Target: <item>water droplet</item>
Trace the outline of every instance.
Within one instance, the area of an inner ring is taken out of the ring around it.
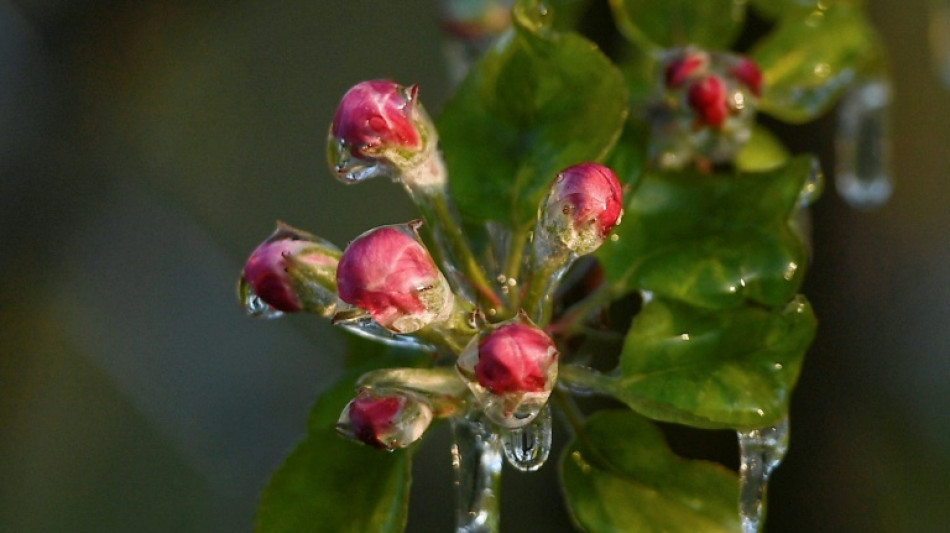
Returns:
[[[541,412],[530,424],[520,428],[502,430],[502,442],[505,456],[509,464],[520,471],[529,472],[538,470],[546,461],[551,451],[552,433],[552,419],[550,406],[546,405]]]
[[[350,146],[342,140],[330,138],[328,146],[328,157],[330,165],[334,172],[335,177],[342,182],[348,184],[355,184],[379,176],[387,176],[392,174],[391,170],[383,161],[363,159],[353,156],[350,150]]]
[[[281,311],[272,307],[259,297],[248,283],[242,277],[239,281],[238,287],[239,299],[246,313],[251,317],[269,319],[277,318],[283,315]]]
[[[890,83],[883,77],[863,82],[849,92],[842,101],[839,110],[836,137],[836,169],[835,184],[839,193],[849,205],[857,209],[871,209],[882,206],[890,197],[892,190],[890,163],[889,113],[891,100]]]
[[[413,336],[396,334],[382,327],[363,310],[351,307],[337,312],[332,319],[332,324],[343,328],[361,337],[392,346],[412,348],[430,352],[435,351],[435,347]]]
[[[787,417],[774,426],[747,431],[738,431],[740,451],[740,513],[743,533],[758,533],[761,523],[768,480],[771,474],[784,458],[788,445],[789,426]]]

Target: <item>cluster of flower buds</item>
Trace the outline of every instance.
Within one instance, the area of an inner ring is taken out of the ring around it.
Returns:
[[[750,136],[757,103],[762,91],[762,73],[754,62],[745,57],[723,52],[709,52],[693,47],[666,50],[658,59],[661,70],[657,89],[662,96],[657,111],[652,118],[654,143],[651,150],[653,157],[662,168],[680,168],[693,161],[701,160],[716,163],[733,159]]]
[[[238,286],[239,298],[249,315],[269,318],[300,311],[329,316],[337,310],[336,277],[337,265],[341,255],[340,250],[325,240],[280,222],[276,231],[255,249],[246,261]]]
[[[392,449],[408,446],[422,435],[434,417],[468,416],[472,407],[507,432],[525,431],[546,405],[557,379],[558,351],[550,336],[535,323],[546,324],[545,303],[567,267],[576,257],[591,253],[604,243],[622,215],[622,191],[616,175],[604,165],[582,162],[558,173],[539,208],[529,259],[521,269],[528,283],[506,301],[488,298],[496,324],[487,323],[471,294],[494,294],[458,226],[445,186],[445,168],[437,148],[437,131],[417,100],[416,86],[407,88],[379,79],[358,84],[345,94],[331,124],[328,147],[332,171],[345,182],[357,182],[380,174],[401,181],[427,218],[442,265],[438,266],[420,236],[421,221],[377,227],[357,236],[343,251],[316,237],[283,225],[250,255],[241,277],[240,291],[247,310],[258,317],[305,311],[333,317],[333,322],[380,341],[422,343],[453,357],[456,366],[425,369],[384,369],[363,376],[357,396],[346,406],[336,427],[341,434],[377,448]],[[447,279],[443,272],[458,274],[460,266],[466,267],[465,276]],[[523,309],[534,311],[534,323]]]

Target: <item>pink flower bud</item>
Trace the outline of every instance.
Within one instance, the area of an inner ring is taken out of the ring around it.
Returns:
[[[556,381],[558,352],[551,338],[522,315],[514,320],[504,323],[480,334],[464,349],[457,363],[457,368],[490,419],[506,427],[520,427],[531,421],[545,404]]]
[[[239,284],[239,295],[248,313],[254,316],[276,316],[283,312],[309,311],[325,315],[334,312],[336,299],[335,288],[335,273],[340,251],[329,242],[279,222],[277,231],[255,249],[246,261]]]
[[[608,167],[595,163],[582,163],[563,170],[557,177],[545,201],[541,215],[541,231],[547,235],[557,238],[569,248],[579,255],[589,254],[599,247],[619,221],[622,213],[622,191],[617,177]]]
[[[700,121],[717,129],[723,126],[729,113],[724,83],[719,77],[710,75],[696,82],[689,88],[688,97],[689,106],[696,112]]]
[[[347,437],[377,448],[391,450],[405,447],[419,439],[431,423],[433,416],[432,410],[426,401],[415,394],[399,391],[380,391],[364,388],[358,394],[344,409],[336,426],[338,432]]]
[[[761,97],[762,79],[762,75],[761,71],[754,61],[745,57],[740,57],[735,65],[730,72],[737,80],[746,86],[753,95],[757,97]]]
[[[701,73],[707,66],[709,62],[709,57],[707,53],[696,49],[688,48],[683,51],[682,55],[671,61],[665,67],[664,72],[665,84],[668,89],[672,89],[680,86],[689,78]]]
[[[350,243],[341,257],[337,271],[338,292],[341,299],[368,312],[377,323],[395,333],[412,333],[432,323],[446,320],[453,309],[454,297],[446,280],[415,233],[419,223],[412,223],[408,226],[383,226],[366,232]]]
[[[437,137],[430,118],[417,100],[417,86],[404,87],[388,80],[375,80],[360,83],[351,88],[343,97],[332,120],[328,143],[328,156],[333,172],[344,182],[358,182],[384,173],[396,178],[399,170],[418,165],[419,156],[435,145]]]

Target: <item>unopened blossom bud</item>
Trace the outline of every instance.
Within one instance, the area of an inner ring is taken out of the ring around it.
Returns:
[[[540,238],[556,239],[578,255],[585,255],[594,251],[603,243],[620,219],[622,212],[622,191],[617,177],[608,167],[595,163],[582,163],[563,170],[556,178],[541,208],[539,230],[542,234]]]
[[[474,395],[490,419],[504,427],[515,428],[524,426],[533,419],[548,400],[557,378],[558,351],[549,336],[522,315],[483,332],[472,340],[463,351],[457,363],[457,369],[467,382]]]
[[[239,283],[239,297],[247,312],[253,316],[271,317],[286,313],[303,311],[327,315],[334,312],[337,300],[335,290],[336,267],[341,254],[338,248],[325,240],[279,222],[277,230],[254,250],[246,261]]]
[[[376,448],[390,450],[406,447],[419,439],[431,423],[433,416],[432,409],[422,397],[408,392],[400,391],[377,390],[364,388],[358,394],[344,409],[336,426],[338,433]]]
[[[664,76],[666,87],[670,89],[676,88],[680,86],[688,79],[704,71],[708,65],[709,61],[709,56],[707,52],[692,48],[687,48],[680,56],[676,57],[668,63],[664,69]]]
[[[703,123],[714,128],[721,128],[724,124],[729,112],[726,96],[725,84],[718,76],[710,75],[691,85],[688,94],[688,101],[689,105],[697,115],[698,119]]]
[[[448,318],[454,308],[454,296],[449,285],[416,233],[419,222],[407,225],[378,227],[358,236],[344,251],[337,270],[337,282],[339,297],[345,302],[365,310],[377,323],[395,333],[410,333]]]
[[[762,81],[762,73],[756,63],[750,59],[745,57],[741,57],[736,60],[736,65],[729,71],[733,76],[748,88],[755,97],[761,97]]]
[[[418,86],[405,87],[388,80],[375,80],[362,82],[352,87],[343,97],[332,120],[328,141],[328,157],[332,170],[339,179],[347,183],[358,182],[379,175],[388,175],[394,179],[398,178],[401,171],[418,166],[434,148],[436,141],[435,129],[430,118],[417,100]]]

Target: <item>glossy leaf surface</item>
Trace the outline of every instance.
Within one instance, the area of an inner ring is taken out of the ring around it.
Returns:
[[[771,310],[751,305],[727,311],[709,311],[670,301],[654,300],[648,303],[634,319],[624,343],[620,364],[620,376],[613,385],[615,395],[635,410],[653,419],[707,428],[759,428],[775,423],[787,414],[791,392],[797,380],[805,353],[814,336],[816,321],[810,305],[802,295],[784,307]]]
[[[336,384],[323,393],[312,409],[308,422],[308,433],[273,475],[260,500],[255,531],[259,533],[314,531],[333,531],[359,533],[367,531],[402,532],[407,519],[412,448],[388,453],[346,440],[335,432],[334,426],[345,405],[355,395],[354,384],[360,375],[374,368],[422,363],[426,356],[383,346],[355,337],[351,341],[350,352],[365,351],[375,357],[363,355],[359,366],[345,373]]]
[[[796,294],[802,282],[807,255],[805,244],[790,222],[797,208],[799,195],[807,180],[813,163],[813,157],[796,157],[780,168],[760,173],[708,174],[693,172],[646,173],[626,204],[622,222],[615,231],[616,241],[608,241],[597,253],[604,266],[606,277],[618,294],[634,290],[647,290],[659,297],[676,299],[707,308],[730,308],[749,300],[772,306],[782,305]]]
[[[737,509],[738,483],[735,474],[716,464],[680,458],[671,452],[658,429],[645,419],[627,411],[602,411],[592,415],[562,457],[561,463],[563,487],[569,510],[576,524],[592,533],[624,532],[713,533],[739,532],[740,528]]]
[[[845,4],[837,4],[823,10],[805,10],[783,18],[774,31],[752,50],[751,55],[763,71],[764,87],[758,109],[785,121],[799,123],[815,119],[833,105],[842,92],[877,58],[877,40],[861,9]]]
[[[646,49],[693,45],[710,49],[727,49],[741,30],[745,15],[745,0],[610,0],[616,22],[620,30],[628,39]]]
[[[516,20],[516,28],[503,35],[492,49],[476,64],[448,102],[437,122],[444,156],[449,170],[451,192],[465,220],[469,222],[494,221],[513,228],[525,228],[533,222],[540,199],[559,171],[575,163],[602,159],[620,134],[627,112],[626,90],[621,74],[593,44],[576,34],[553,32],[531,21]]]

